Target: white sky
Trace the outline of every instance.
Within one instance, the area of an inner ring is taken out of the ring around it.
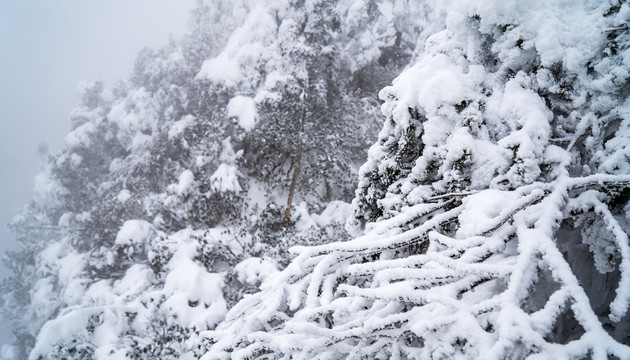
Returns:
[[[146,46],[157,48],[166,43],[170,35],[179,38],[187,29],[188,13],[197,0],[0,0],[0,249],[2,253],[13,244],[13,239],[5,228],[12,217],[31,197],[34,177],[39,171],[37,149],[40,144],[47,143],[53,152],[61,148],[65,134],[69,131],[69,114],[78,102],[75,90],[78,81],[102,79],[107,87],[131,73],[136,53]],[[5,342],[7,332],[0,318],[0,345]]]

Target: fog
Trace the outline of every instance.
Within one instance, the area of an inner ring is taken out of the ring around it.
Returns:
[[[12,236],[5,227],[16,213],[31,197],[34,178],[41,166],[37,148],[54,152],[62,148],[64,135],[69,131],[69,113],[77,105],[76,84],[83,80],[103,80],[107,87],[130,74],[137,52],[146,46],[156,48],[166,43],[171,35],[177,39],[187,30],[188,11],[193,7],[195,0],[1,0],[0,5],[0,166],[2,176],[0,182],[0,249],[2,253],[15,246]],[[8,341],[8,325],[0,320],[0,345]],[[2,276],[6,275],[6,270],[1,266]]]

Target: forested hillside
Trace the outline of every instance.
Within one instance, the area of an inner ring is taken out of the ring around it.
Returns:
[[[3,352],[21,359],[252,359],[478,359],[630,359],[630,99],[630,5],[622,1],[306,0],[202,0],[191,12],[191,33],[159,49],[140,52],[132,75],[109,89],[99,82],[83,83],[81,104],[71,115],[72,128],[60,153],[50,156],[37,180],[34,198],[10,225],[22,247],[6,257],[13,275],[2,284],[2,313],[14,322],[15,345]]]

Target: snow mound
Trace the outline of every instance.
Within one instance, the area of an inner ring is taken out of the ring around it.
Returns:
[[[278,266],[275,261],[263,258],[255,257],[251,257],[242,261],[234,267],[237,277],[240,282],[252,285],[257,285],[261,283],[271,275],[278,272]]]
[[[180,196],[184,196],[188,194],[192,191],[194,182],[194,176],[193,172],[187,169],[180,174],[178,179],[178,183],[170,186],[169,189]]]
[[[230,100],[227,106],[227,116],[230,118],[236,118],[238,121],[239,126],[240,126],[247,131],[253,129],[256,124],[256,105],[254,99],[244,96],[236,96]]]
[[[236,166],[223,163],[219,165],[219,166],[211,176],[212,191],[220,193],[231,192],[238,194],[242,189],[238,181],[238,171]]]
[[[226,303],[222,296],[223,278],[220,274],[209,273],[201,266],[184,254],[177,252],[168,266],[171,270],[167,275],[164,285],[164,293],[166,297],[164,305],[175,317],[177,322],[183,326],[189,326],[205,330],[213,327],[222,320],[227,312]]]
[[[123,225],[119,231],[117,235],[115,240],[115,244],[123,246],[129,246],[140,245],[145,243],[149,240],[152,235],[153,231],[153,225],[147,221],[141,220],[127,220]]]
[[[131,198],[131,194],[129,190],[125,189],[122,189],[117,196],[117,200],[122,204],[124,204],[127,200]]]
[[[336,223],[339,224],[344,224],[351,214],[352,213],[351,206],[348,202],[338,201],[333,201],[328,204],[321,214],[315,214],[311,215],[312,220],[320,227],[326,227],[327,225]]]

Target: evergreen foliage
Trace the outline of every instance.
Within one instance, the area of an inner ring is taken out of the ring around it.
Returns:
[[[6,257],[13,275],[2,283],[2,312],[13,321],[17,357],[30,359],[261,358],[477,359],[630,358],[630,241],[630,161],[629,38],[627,27],[630,5],[622,1],[526,2],[513,1],[301,0],[248,1],[200,0],[191,13],[191,33],[156,50],[142,50],[130,77],[107,90],[101,82],[83,83],[81,104],[71,115],[72,128],[60,153],[50,156],[36,182],[35,197],[10,224],[22,247]]]
[[[449,1],[429,4],[439,16],[415,64],[380,93],[385,123],[362,168],[348,228],[357,238],[351,241],[294,249],[298,255],[286,269],[263,284],[260,292],[234,306],[217,329],[204,335],[214,344],[204,358],[327,358],[476,359],[629,358],[630,349],[628,306],[630,301],[628,224],[629,220],[628,103],[627,31],[610,30],[627,21],[628,4],[592,2],[548,3]]]
[[[405,61],[378,63],[381,52],[359,45],[350,32],[378,38],[374,46],[394,46],[408,58],[414,47],[394,43],[392,19],[375,13],[375,3],[364,7],[362,1],[274,1],[263,5],[250,1],[199,1],[192,11],[190,33],[180,40],[172,40],[161,49],[146,49],[139,53],[131,76],[108,89],[101,82],[83,83],[81,104],[71,115],[72,128],[60,153],[50,156],[37,180],[35,196],[11,225],[22,247],[6,257],[13,275],[2,283],[2,315],[14,321],[15,350],[19,358],[172,358],[201,356],[206,348],[200,334],[221,322],[227,310],[248,293],[256,292],[264,279],[290,262],[289,246],[314,245],[348,238],[343,226],[357,175],[357,170],[375,136],[379,121],[376,90],[388,82],[407,65]],[[292,216],[286,218],[283,210],[296,166],[302,167],[296,182]],[[368,69],[384,71],[378,77],[355,80]],[[416,35],[407,31],[408,40]]]

